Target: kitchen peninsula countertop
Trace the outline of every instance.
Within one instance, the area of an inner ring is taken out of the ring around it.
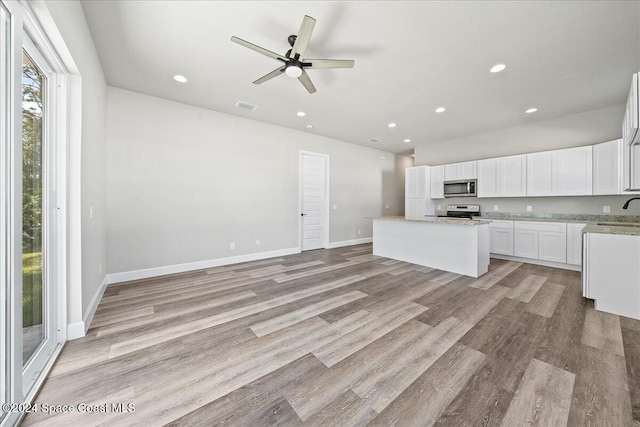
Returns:
[[[369,217],[369,219],[384,220],[406,221],[419,222],[445,224],[464,225],[475,226],[484,224],[488,224],[492,221],[488,220],[476,220],[470,219],[448,218],[433,216],[426,216],[423,218],[417,218],[401,216],[397,216],[389,215],[390,216],[373,217]]]

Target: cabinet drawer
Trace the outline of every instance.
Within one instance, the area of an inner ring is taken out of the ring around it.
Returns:
[[[540,231],[555,232],[566,233],[566,223],[552,222],[544,222],[514,221],[514,228],[517,230],[531,230]]]
[[[490,228],[514,229],[514,222],[510,220],[491,220],[490,225],[489,223]]]

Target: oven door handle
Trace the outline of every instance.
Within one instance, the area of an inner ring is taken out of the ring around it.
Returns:
[[[467,182],[467,194],[471,194],[471,182],[469,182],[471,181]]]

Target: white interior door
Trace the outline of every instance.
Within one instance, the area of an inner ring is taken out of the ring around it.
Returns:
[[[301,162],[301,172],[300,176],[301,182],[301,247],[302,251],[324,248],[325,224],[325,164],[326,160],[324,156],[305,153],[301,153],[300,164]]]

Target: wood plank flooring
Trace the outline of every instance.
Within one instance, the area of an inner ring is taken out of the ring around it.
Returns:
[[[494,259],[488,274],[476,279],[371,255],[371,245],[361,245],[251,262],[108,286],[86,337],[67,343],[35,401],[52,405],[75,405],[75,412],[51,414],[40,412],[28,414],[22,424],[50,426],[269,426],[640,426],[640,321],[594,311],[592,302],[581,297],[580,273]],[[134,404],[134,412],[116,412],[110,404]],[[78,412],[77,404],[95,405],[101,412]]]

